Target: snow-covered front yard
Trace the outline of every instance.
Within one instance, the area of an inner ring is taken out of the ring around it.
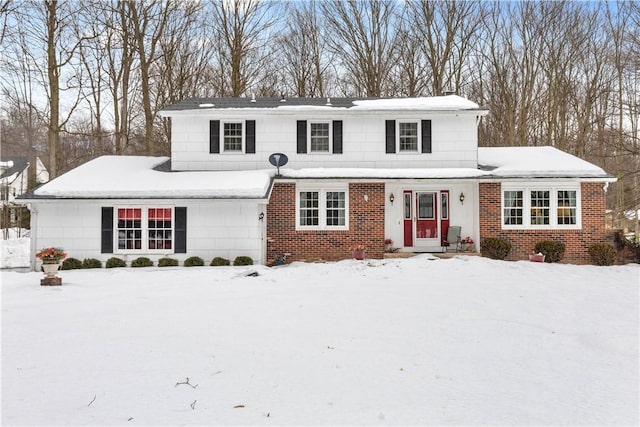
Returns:
[[[495,261],[464,256],[443,260],[424,255],[405,259],[291,265],[277,268],[222,267],[78,270],[61,272],[63,287],[40,287],[41,273],[2,272],[2,425],[568,425],[637,425],[639,421],[639,265],[604,267]],[[255,270],[258,277],[245,276]]]

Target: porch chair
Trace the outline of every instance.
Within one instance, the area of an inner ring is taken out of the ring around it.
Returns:
[[[446,246],[455,248],[454,251],[456,252],[461,249],[461,226],[449,226],[445,243]]]

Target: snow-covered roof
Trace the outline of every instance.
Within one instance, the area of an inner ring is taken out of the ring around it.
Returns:
[[[197,111],[206,113],[215,110],[228,110],[243,109],[281,111],[321,110],[378,111],[416,111],[435,112],[473,110],[483,114],[488,112],[477,104],[465,98],[455,95],[446,95],[444,96],[405,98],[304,98],[300,97],[284,98],[191,98],[164,108],[160,114],[164,116],[170,116],[177,112],[183,112],[191,114]]]
[[[227,172],[201,171],[170,172],[158,170],[157,167],[167,161],[168,157],[116,156],[103,156],[90,161],[60,176],[35,190],[33,195],[37,198],[214,198],[237,198],[260,199],[266,197],[271,181],[272,171],[231,171]]]
[[[267,196],[275,170],[223,171],[190,171],[174,172],[163,170],[159,167],[168,161],[168,157],[105,156],[93,160],[59,177],[35,190],[34,194],[23,198],[195,198],[240,198],[263,199]],[[503,147],[499,148],[478,148],[479,168],[418,168],[411,169],[395,168],[312,168],[294,169],[285,166],[279,170],[283,179],[459,179],[498,180],[542,178],[599,179],[605,181],[616,181],[613,177],[597,166],[552,147]]]
[[[492,176],[506,178],[514,177],[519,178],[539,178],[550,177],[557,178],[561,177],[578,178],[612,178],[603,169],[580,158],[550,146],[540,147],[483,147],[478,149],[478,163],[481,168],[489,171]]]

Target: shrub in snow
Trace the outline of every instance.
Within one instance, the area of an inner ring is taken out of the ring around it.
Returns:
[[[159,267],[178,266],[179,264],[178,260],[172,258],[166,257],[158,259],[158,265]]]
[[[251,257],[247,256],[239,256],[234,259],[233,265],[236,266],[240,266],[253,265],[253,261]]]
[[[510,242],[502,238],[498,237],[488,237],[481,240],[480,249],[482,256],[488,257],[494,259],[503,260],[507,257],[511,250],[512,246]]]
[[[228,266],[230,265],[230,261],[228,259],[220,257],[216,257],[211,261],[210,266]]]
[[[195,256],[187,258],[184,262],[184,267],[204,266],[204,261],[202,258]]]
[[[609,266],[613,265],[616,261],[617,257],[617,252],[614,246],[610,244],[606,243],[597,243],[591,245],[588,250],[591,261],[594,265],[603,266]]]
[[[149,267],[153,266],[153,261],[152,261],[147,257],[138,257],[131,262],[131,267]]]
[[[102,268],[102,264],[100,260],[93,258],[88,258],[83,260],[82,264],[82,268],[85,269]]]
[[[114,257],[107,259],[106,266],[106,268],[111,268],[126,267],[126,263],[124,260]]]
[[[62,263],[61,270],[65,270],[80,269],[82,268],[82,263],[79,259],[73,258],[66,258]]]
[[[559,262],[563,258],[565,250],[565,245],[563,242],[547,240],[539,242],[535,245],[534,252],[537,253],[542,253],[545,257],[545,262],[550,263]]]

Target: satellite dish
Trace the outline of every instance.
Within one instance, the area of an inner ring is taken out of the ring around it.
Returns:
[[[272,165],[277,167],[277,175],[280,175],[279,170],[280,167],[286,165],[288,161],[288,157],[285,154],[281,153],[274,153],[269,156],[269,161]]]

